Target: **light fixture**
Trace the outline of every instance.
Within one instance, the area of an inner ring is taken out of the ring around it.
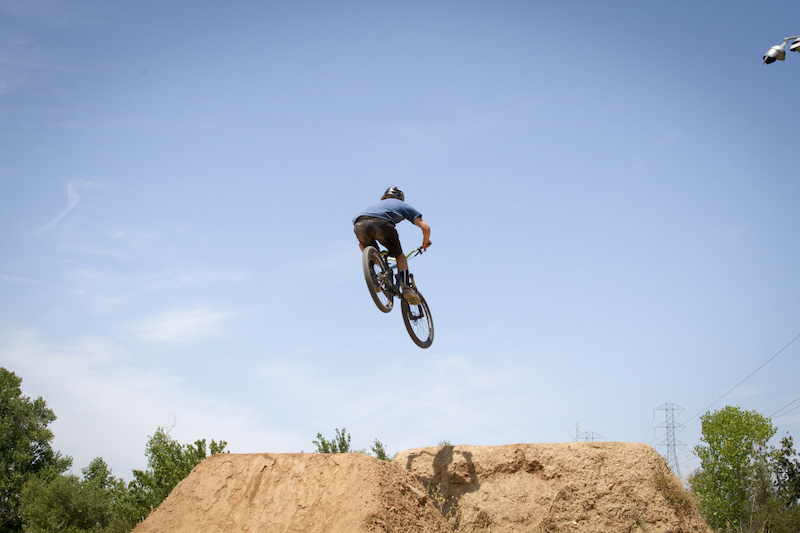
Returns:
[[[783,38],[782,44],[771,47],[763,57],[763,64],[769,64],[773,63],[777,60],[784,61],[786,56],[786,46],[789,40],[795,39],[790,46],[790,51],[800,52],[800,35]]]

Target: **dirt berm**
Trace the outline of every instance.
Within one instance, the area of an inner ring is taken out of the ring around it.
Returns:
[[[202,461],[151,515],[135,529],[133,533],[278,532],[395,532],[566,532],[629,533],[634,532],[711,533],[699,515],[694,501],[682,488],[661,457],[648,445],[624,443],[566,443],[562,444],[522,444],[503,446],[449,446],[409,450],[399,453],[391,464],[362,454],[220,454]]]
[[[447,532],[452,530],[414,477],[394,464],[361,454],[219,454],[205,459],[182,481],[147,519],[134,529],[134,533],[299,532],[340,533],[377,532]]]
[[[424,448],[400,452],[393,461],[409,471],[432,492],[440,508],[456,522],[459,531],[524,532],[645,533],[712,532],[699,515],[695,501],[682,487],[661,456],[651,447],[645,444],[608,442],[597,443],[573,442],[556,444],[522,444],[492,447],[466,446]]]

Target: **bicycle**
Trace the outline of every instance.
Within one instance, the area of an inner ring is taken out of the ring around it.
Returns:
[[[396,261],[390,257],[387,250],[380,250],[372,246],[368,246],[363,251],[362,260],[365,278],[369,291],[377,307],[384,313],[388,313],[392,310],[394,297],[398,297],[401,302],[401,309],[404,322],[409,335],[416,345],[422,348],[427,348],[431,346],[434,334],[433,322],[427,302],[417,289],[412,274],[409,273],[409,284],[419,298],[419,302],[411,305],[402,295],[402,288],[395,284]],[[420,247],[409,253],[406,257],[411,258],[423,253],[424,249]]]

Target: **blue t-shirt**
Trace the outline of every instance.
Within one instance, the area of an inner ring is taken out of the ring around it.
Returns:
[[[353,223],[360,216],[368,216],[386,219],[396,224],[405,219],[413,223],[416,218],[422,216],[420,212],[408,204],[395,198],[388,198],[377,204],[369,207],[353,219]]]

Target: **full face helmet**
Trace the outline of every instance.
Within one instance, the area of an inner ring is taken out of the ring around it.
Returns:
[[[399,188],[395,187],[389,187],[385,192],[381,198],[382,201],[388,198],[393,198],[401,200],[399,201],[404,201],[404,194]]]

